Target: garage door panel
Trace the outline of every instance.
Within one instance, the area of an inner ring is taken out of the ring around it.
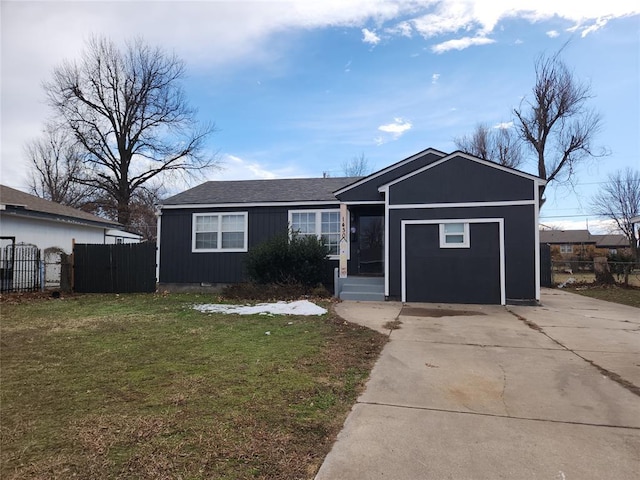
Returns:
[[[406,301],[426,302],[501,304],[500,275],[500,246],[499,227],[496,222],[490,223],[470,223],[469,228],[470,248],[441,248],[439,238],[439,226],[435,224],[412,224],[406,226],[405,244],[406,260],[405,270],[406,278]]]

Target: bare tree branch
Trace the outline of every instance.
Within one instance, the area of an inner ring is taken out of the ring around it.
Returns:
[[[343,174],[347,177],[357,177],[369,175],[373,170],[369,163],[369,162],[363,152],[358,156],[356,156],[342,163],[342,168]]]
[[[535,63],[536,82],[530,98],[523,100],[519,108],[514,110],[517,126],[521,139],[532,149],[536,157],[537,175],[549,183],[571,181],[575,173],[577,165],[587,158],[606,155],[606,151],[595,152],[592,143],[601,126],[601,118],[599,114],[586,108],[586,102],[592,97],[590,86],[577,80],[560,57],[560,51],[550,56],[540,56]],[[542,206],[545,187],[540,190],[540,201]]]
[[[106,201],[113,203],[117,210],[116,219],[128,227],[132,221],[132,202],[149,181],[171,171],[198,172],[217,165],[214,155],[206,152],[206,141],[215,129],[213,124],[199,125],[196,119],[196,110],[188,105],[180,82],[185,72],[184,63],[174,55],[149,45],[139,38],[127,43],[121,50],[111,41],[103,37],[93,37],[78,62],[65,62],[54,70],[52,80],[44,85],[50,104],[54,109],[60,122],[74,137],[85,153],[84,161],[92,175],[77,176],[76,182],[98,189]]]
[[[640,215],[640,171],[627,168],[609,175],[608,181],[592,199],[592,207],[595,214],[613,220],[619,229],[627,238],[636,261],[640,260],[638,249],[638,238],[631,219]]]
[[[468,153],[484,160],[491,161],[512,168],[517,168],[522,162],[523,158],[521,144],[520,140],[510,128],[491,128],[485,124],[478,124],[472,134],[454,138],[454,142],[457,148],[462,151]]]
[[[29,180],[29,189],[36,196],[61,204],[83,209],[90,202],[94,192],[92,188],[77,183],[75,179],[79,176],[84,175],[83,153],[80,147],[61,129],[52,124],[47,124],[41,138],[30,141],[25,147],[26,154],[31,166],[31,172]]]

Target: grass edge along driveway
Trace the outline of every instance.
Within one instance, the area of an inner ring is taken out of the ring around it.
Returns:
[[[5,297],[0,305],[1,459],[0,477],[4,479],[75,478],[295,479],[313,477],[332,444],[387,338],[380,334],[344,321],[331,312],[320,317],[204,314],[192,309],[192,304],[216,302],[210,295],[86,295],[52,299],[26,299],[14,302]]]

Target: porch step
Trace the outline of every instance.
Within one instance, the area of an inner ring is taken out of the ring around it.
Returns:
[[[343,300],[368,301],[385,301],[384,290],[384,279],[379,277],[350,277],[345,279],[340,292],[339,298]]]

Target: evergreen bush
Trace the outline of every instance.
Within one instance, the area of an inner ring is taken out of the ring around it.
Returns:
[[[261,284],[269,284],[292,285],[297,284],[309,287],[314,287],[322,282],[324,274],[327,270],[327,261],[328,249],[321,240],[314,236],[308,236],[281,234],[251,249],[246,257],[246,269],[249,279],[253,282]]]

